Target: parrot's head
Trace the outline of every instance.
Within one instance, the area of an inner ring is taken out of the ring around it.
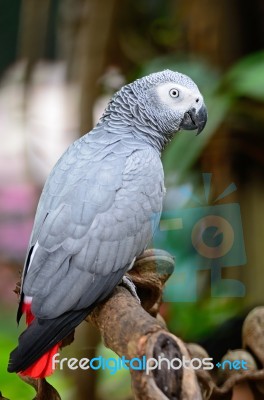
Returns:
[[[181,130],[197,130],[198,135],[203,129],[207,121],[207,111],[201,94],[196,84],[187,76],[183,74],[169,70],[165,70],[160,72],[154,73],[139,79],[123,87],[114,96],[111,100],[102,117],[101,121],[107,121],[110,130],[118,133],[120,124],[125,124],[127,133],[133,130],[133,135],[151,143],[155,146],[162,150],[175,133]]]
[[[160,131],[166,135],[172,135],[180,130],[197,130],[197,135],[203,130],[207,121],[207,110],[205,106],[203,98],[196,84],[187,76],[183,74],[169,70],[165,70],[161,72],[151,74],[136,81],[131,84],[131,88],[138,98],[138,103],[140,111],[147,118],[157,125]]]

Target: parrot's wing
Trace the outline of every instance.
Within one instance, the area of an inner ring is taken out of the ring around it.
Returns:
[[[79,310],[87,308],[108,296],[124,274],[135,257],[143,251],[150,239],[161,211],[163,193],[163,171],[158,154],[150,148],[133,151],[121,141],[105,144],[93,142],[87,143],[83,139],[75,143],[56,165],[45,187],[41,200],[32,237],[32,246],[37,244],[37,248],[30,260],[24,279],[23,288],[24,294],[32,297],[32,312],[39,318],[55,318],[70,310]]]

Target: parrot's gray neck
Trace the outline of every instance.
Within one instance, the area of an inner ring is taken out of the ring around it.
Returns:
[[[115,95],[109,103],[99,122],[99,125],[104,125],[104,129],[108,131],[111,134],[119,134],[123,136],[127,139],[130,136],[145,143],[149,143],[153,147],[160,153],[171,139],[173,135],[163,134],[157,126],[157,124],[154,119],[145,112],[143,105],[136,101],[134,96],[126,88],[126,92],[122,90]]]

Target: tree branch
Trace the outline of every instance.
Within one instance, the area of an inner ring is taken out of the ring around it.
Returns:
[[[157,360],[159,356],[171,360],[175,358],[190,358],[188,351],[182,341],[167,331],[165,324],[160,318],[153,318],[157,314],[160,303],[163,286],[173,270],[174,261],[168,253],[160,250],[148,250],[138,260],[129,274],[136,285],[138,290],[138,294],[142,301],[142,307],[129,291],[123,287],[118,286],[108,300],[97,307],[87,319],[99,329],[105,345],[110,348],[121,357],[124,356],[128,359],[141,358],[145,355],[147,360],[153,358]],[[136,400],[150,400],[202,399],[194,371],[182,368],[177,370],[171,369],[163,362],[160,369],[154,369],[148,373],[144,370],[131,370],[132,386]]]

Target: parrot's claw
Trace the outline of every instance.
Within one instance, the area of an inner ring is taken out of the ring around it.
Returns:
[[[136,290],[136,287],[131,279],[131,278],[126,275],[125,276],[124,275],[120,284],[124,286],[127,290],[128,289],[132,296],[136,298],[140,305],[141,303],[141,302]]]

